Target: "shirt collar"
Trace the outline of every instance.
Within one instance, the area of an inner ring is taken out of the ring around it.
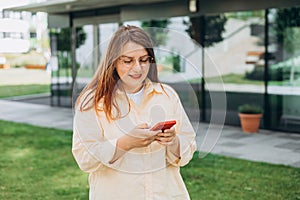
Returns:
[[[158,93],[162,93],[163,91],[161,83],[158,83],[152,82],[148,77],[145,81],[145,93],[148,94],[149,94],[153,92]]]
[[[153,92],[158,93],[162,93],[163,91],[161,83],[157,83],[153,82],[148,78],[146,78],[145,83],[145,87],[144,91],[147,95]],[[125,94],[125,90],[124,92],[120,87],[117,86],[116,93],[118,95]]]

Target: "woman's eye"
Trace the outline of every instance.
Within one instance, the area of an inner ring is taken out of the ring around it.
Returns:
[[[124,60],[123,62],[126,64],[131,64],[132,62],[132,60]]]
[[[148,58],[144,58],[146,59],[141,59],[140,62],[144,63],[148,62]]]

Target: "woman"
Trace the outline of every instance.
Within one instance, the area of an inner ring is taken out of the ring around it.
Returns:
[[[187,165],[196,149],[195,134],[187,116],[184,111],[177,93],[169,86],[158,82],[157,69],[151,38],[141,29],[134,26],[122,26],[113,36],[108,47],[106,54],[92,80],[83,90],[77,100],[74,121],[73,146],[72,152],[81,170],[89,173],[90,199],[105,200],[120,200],[125,199],[134,200],[149,199],[153,200],[190,199],[179,171],[181,166]],[[150,127],[159,121],[176,120],[176,126],[166,130],[152,131]]]

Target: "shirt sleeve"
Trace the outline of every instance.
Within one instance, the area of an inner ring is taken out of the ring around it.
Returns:
[[[176,101],[175,99],[174,111],[175,111],[174,115],[176,119],[177,123],[175,129],[177,136],[179,140],[179,146],[180,156],[178,157],[179,156],[175,154],[168,148],[166,148],[166,152],[167,162],[175,166],[183,166],[189,163],[189,162],[192,158],[195,151],[196,151],[197,147],[195,139],[196,135],[194,130],[188,117],[182,105],[179,96],[175,92],[174,90],[175,96]]]
[[[115,139],[108,140],[104,138],[102,129],[97,118],[97,116],[93,109],[86,111],[82,111],[76,110],[73,123],[73,133],[72,152],[75,159],[81,170],[87,172],[91,172],[102,169],[106,167],[111,167],[113,168],[117,166],[122,158],[120,158],[115,162],[111,164],[110,162],[114,155],[116,147],[117,138]]]

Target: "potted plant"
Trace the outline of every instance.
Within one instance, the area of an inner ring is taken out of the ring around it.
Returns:
[[[238,107],[238,108],[240,120],[242,128],[242,131],[245,133],[257,133],[259,128],[260,122],[262,116],[263,110],[260,106],[253,104],[244,104]]]

